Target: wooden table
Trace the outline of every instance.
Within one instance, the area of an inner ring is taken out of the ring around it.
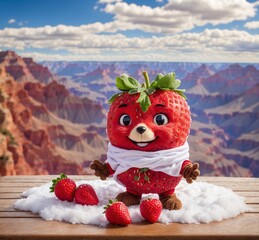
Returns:
[[[19,211],[14,209],[13,205],[16,200],[20,198],[22,192],[32,187],[42,185],[57,176],[5,176],[0,179],[0,239],[71,239],[132,239],[236,239],[240,240],[245,239],[259,239],[259,178],[236,178],[214,177],[200,177],[198,181],[204,181],[233,189],[236,193],[246,198],[246,203],[253,208],[252,212],[246,213],[232,219],[225,220],[220,222],[214,222],[207,224],[185,224],[175,223],[167,225],[158,223],[150,224],[144,222],[139,224],[131,224],[127,227],[109,226],[105,228],[89,225],[76,225],[55,221],[45,221],[38,216],[28,212]],[[93,176],[71,176],[74,180],[93,179]]]

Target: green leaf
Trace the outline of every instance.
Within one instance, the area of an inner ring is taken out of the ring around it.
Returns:
[[[139,102],[143,101],[147,94],[145,92],[141,92],[139,97],[136,102],[141,103]]]
[[[123,93],[116,93],[118,94],[114,94],[108,101],[109,104],[111,104],[115,101],[117,97],[118,97]]]
[[[155,88],[156,90],[157,86],[157,81],[156,80],[152,82],[149,88]]]
[[[172,86],[174,88],[172,89],[177,89],[181,84],[181,80],[177,79],[175,79]]]
[[[139,86],[136,90],[136,88],[132,89],[127,93],[131,94],[134,94],[143,92],[147,89],[144,87]]]
[[[158,81],[159,80],[163,77],[165,76],[161,73],[158,73],[158,74],[155,79],[154,82]],[[151,85],[152,87],[152,82]]]
[[[131,77],[130,76],[127,80],[129,81],[126,81],[127,85],[132,88],[139,88],[141,86],[137,80]]]
[[[180,95],[186,100],[187,98],[185,94],[184,95],[185,89],[175,89],[177,90],[172,90],[178,93]]]
[[[147,88],[141,86],[137,89],[138,91],[138,93],[144,92],[146,89]]]
[[[122,77],[116,77],[116,85],[118,89],[122,91],[126,91],[130,90],[125,84],[125,79],[124,81],[125,78],[121,76]]]
[[[134,89],[136,89],[141,86],[136,79],[133,78],[128,76],[129,75],[124,74],[119,77],[116,77],[116,85],[119,90],[124,91],[128,91]]]
[[[140,105],[142,111],[145,112],[146,112],[151,105],[151,102],[149,97],[146,92],[142,92],[137,100],[137,101]]]
[[[128,93],[132,95],[133,94],[134,94],[138,93],[138,89],[131,89]]]
[[[174,86],[175,77],[175,73],[172,72],[164,76],[157,81],[157,86],[161,89],[174,89],[173,85]]]
[[[151,88],[146,89],[146,93],[149,95],[153,94],[156,90],[157,89],[153,88],[149,87]]]
[[[60,179],[64,179],[68,177],[63,173],[60,174]]]

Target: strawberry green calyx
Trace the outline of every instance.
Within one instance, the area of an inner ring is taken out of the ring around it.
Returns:
[[[67,178],[67,176],[63,173],[61,173],[59,177],[57,179],[53,179],[52,182],[52,186],[50,188],[50,192],[54,192],[55,187],[58,182],[63,179]]]
[[[187,98],[184,94],[185,90],[183,89],[178,89],[181,83],[180,79],[175,79],[176,76],[174,72],[169,73],[166,75],[159,73],[156,77],[154,81],[150,83],[150,82],[147,71],[144,71],[143,74],[145,81],[145,83],[141,85],[137,80],[131,77],[126,74],[122,74],[121,76],[116,78],[116,85],[118,89],[122,92],[116,94],[111,97],[108,102],[110,104],[114,102],[117,97],[118,97],[124,92],[128,92],[128,94],[138,94],[139,92],[139,97],[136,102],[140,103],[141,111],[146,112],[151,105],[151,101],[150,100],[149,95],[153,94],[156,90],[161,90],[168,91],[170,90],[175,92],[182,96],[185,100]]]

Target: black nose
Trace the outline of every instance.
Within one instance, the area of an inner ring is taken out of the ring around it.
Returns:
[[[143,134],[146,130],[147,129],[143,126],[139,126],[139,128],[138,126],[136,130],[139,134]]]

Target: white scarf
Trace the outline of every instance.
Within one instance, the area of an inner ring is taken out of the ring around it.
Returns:
[[[117,175],[129,169],[134,167],[139,168],[147,168],[154,171],[160,171],[165,173],[171,176],[180,176],[180,172],[181,170],[182,164],[185,160],[189,160],[189,146],[186,141],[182,146],[170,149],[151,152],[135,150],[128,150],[120,148],[113,146],[110,142],[108,145],[108,150],[106,163],[109,163],[111,167],[115,172],[113,176],[116,181],[117,179]]]

